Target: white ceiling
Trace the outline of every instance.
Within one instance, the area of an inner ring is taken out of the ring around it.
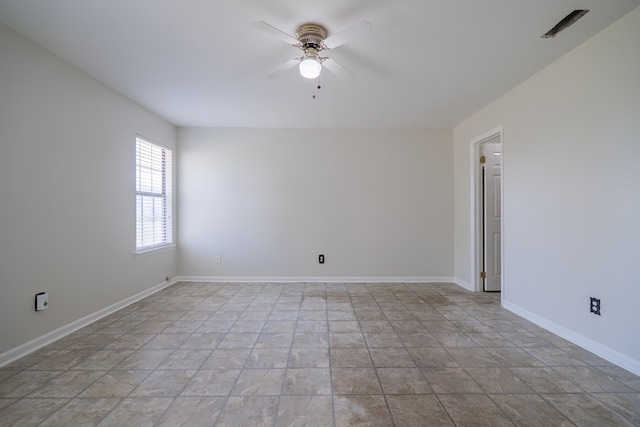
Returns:
[[[244,127],[415,127],[452,127],[639,5],[638,0],[325,0],[0,0],[0,21],[152,111],[178,126]],[[300,51],[250,25],[260,19],[293,35],[300,24],[312,22],[324,25],[331,35],[363,19],[371,22],[373,31],[331,51],[327,54],[358,75],[354,80],[344,81],[324,70],[317,99],[312,99],[314,83],[301,77],[294,69],[277,79],[267,79],[268,74]],[[584,18],[552,40],[539,37],[573,9],[591,9]]]

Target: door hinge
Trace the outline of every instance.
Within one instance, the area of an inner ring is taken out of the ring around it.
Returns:
[[[482,279],[486,279],[487,277],[487,273],[485,271],[481,271],[483,272],[480,272],[480,276]]]
[[[480,158],[480,162],[481,164],[485,164],[486,162],[486,158],[485,156],[481,156]]]

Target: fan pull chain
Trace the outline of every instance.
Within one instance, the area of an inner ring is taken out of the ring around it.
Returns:
[[[321,89],[321,86],[319,82],[319,79],[316,79],[314,82],[315,87],[312,94],[312,99],[316,99],[316,89],[319,90]]]

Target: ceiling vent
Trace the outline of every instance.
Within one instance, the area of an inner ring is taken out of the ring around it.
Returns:
[[[560,21],[551,29],[548,32],[541,36],[541,38],[553,38],[559,33],[567,28],[576,22],[586,14],[590,11],[587,9],[579,9],[573,11],[570,13]]]

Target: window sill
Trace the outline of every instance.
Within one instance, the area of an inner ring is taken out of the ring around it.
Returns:
[[[133,255],[134,259],[140,258],[165,252],[172,251],[175,249],[176,245],[174,244],[171,244],[167,245],[156,247],[146,250],[136,252],[135,251]]]

